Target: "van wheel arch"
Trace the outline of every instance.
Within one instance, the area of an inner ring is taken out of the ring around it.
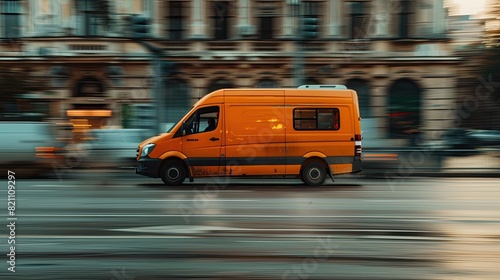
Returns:
[[[167,158],[163,160],[160,168],[160,172],[159,176],[166,185],[171,186],[181,185],[187,177],[191,178],[188,167],[184,161],[179,158]]]
[[[327,176],[333,179],[328,165],[324,159],[317,157],[313,157],[307,159],[302,163],[300,171],[299,177],[302,181],[308,185],[315,186],[319,186],[323,183]],[[313,176],[311,172],[315,173]]]

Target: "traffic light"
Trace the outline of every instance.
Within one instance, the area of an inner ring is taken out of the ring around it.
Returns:
[[[319,21],[317,17],[302,17],[301,20],[301,33],[303,39],[313,39],[318,37],[319,32],[318,23]]]
[[[131,38],[134,39],[140,39],[149,38],[151,37],[150,30],[150,19],[144,16],[136,15],[132,15],[130,18],[131,27],[130,25],[131,33]]]

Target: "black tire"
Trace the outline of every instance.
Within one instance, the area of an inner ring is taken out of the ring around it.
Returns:
[[[325,180],[327,175],[326,172],[325,167],[320,162],[314,161],[313,162],[307,163],[302,170],[301,176],[303,181],[308,185],[311,186],[318,186],[322,185]]]
[[[168,160],[168,161],[164,163],[162,167],[160,172],[161,172],[160,176],[165,185],[170,186],[177,186],[182,184],[186,178],[187,176],[187,171],[185,166],[182,162],[175,160]]]

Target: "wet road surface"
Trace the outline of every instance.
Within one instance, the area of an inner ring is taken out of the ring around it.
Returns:
[[[98,173],[57,180],[34,180],[20,179],[16,181],[15,273],[8,270],[9,237],[7,199],[3,199],[0,207],[4,224],[0,241],[4,261],[0,271],[0,279],[301,279],[500,279],[500,183],[494,178],[410,178],[397,180],[367,179],[352,177],[340,178],[321,187],[308,187],[295,180],[267,179],[247,180],[208,179],[188,183],[181,187],[166,187],[158,180],[133,175]],[[1,197],[8,197],[5,187]]]

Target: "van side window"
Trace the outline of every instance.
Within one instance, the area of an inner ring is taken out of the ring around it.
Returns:
[[[294,110],[294,130],[338,130],[340,127],[340,122],[339,109],[335,108],[318,109],[310,108],[298,108]]]
[[[200,108],[192,114],[184,124],[184,129],[185,135],[187,135],[205,132],[212,131],[216,129],[218,125],[219,121],[219,106],[212,106],[210,107]]]

